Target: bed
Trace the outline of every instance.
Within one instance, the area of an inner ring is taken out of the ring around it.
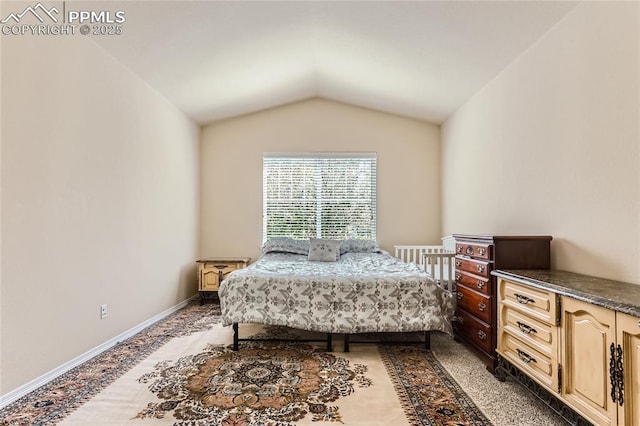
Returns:
[[[430,331],[436,330],[452,334],[451,320],[455,307],[453,294],[440,286],[415,264],[402,261],[379,249],[375,242],[368,240],[345,240],[334,243],[335,260],[330,252],[327,261],[318,261],[312,254],[320,251],[317,245],[329,240],[299,240],[279,238],[267,241],[263,247],[263,255],[247,268],[232,272],[220,285],[219,294],[223,324],[234,328],[234,350],[238,350],[239,332],[238,325],[242,323],[255,323],[284,326],[297,329],[326,333],[328,350],[331,350],[331,336],[336,333],[345,334],[345,350],[348,350],[349,336],[353,334],[389,332],[425,332],[427,346]]]

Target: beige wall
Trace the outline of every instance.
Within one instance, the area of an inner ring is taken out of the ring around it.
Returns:
[[[199,178],[199,127],[84,36],[2,36],[1,197],[2,208],[1,309],[1,394],[6,394],[188,298],[196,292],[194,260],[197,254]],[[108,303],[108,318],[99,320],[99,305]]]
[[[320,99],[313,99],[258,113],[218,122],[203,128],[201,146],[201,256],[221,255],[258,257],[262,240],[262,157],[264,152],[355,151],[375,151],[378,156],[378,215],[377,230],[379,245],[390,251],[394,244],[440,243],[439,127],[427,123]]]
[[[552,245],[553,267],[640,284],[640,166],[639,3],[585,2],[580,4],[557,25],[451,117],[442,127],[443,161],[443,232],[482,232],[504,234],[523,233],[550,234],[555,237]]]

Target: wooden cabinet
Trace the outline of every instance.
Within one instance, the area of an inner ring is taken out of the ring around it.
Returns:
[[[498,375],[503,372],[513,375],[573,424],[640,426],[640,311],[640,286],[559,271],[511,271],[495,271],[498,281]]]
[[[563,377],[562,398],[573,408],[596,425],[640,425],[639,412],[638,377],[639,371],[638,364],[640,352],[640,318],[631,316],[589,303],[569,298],[563,298],[563,320],[561,330],[563,354]]]
[[[550,246],[551,236],[499,236],[454,234],[456,252],[455,265],[455,274],[457,305],[454,324],[454,331],[457,340],[465,341],[475,349],[489,371],[493,373],[497,363],[495,348],[496,348],[497,312],[495,277],[491,276],[491,271],[496,268],[531,269],[544,269],[550,267]]]
[[[197,261],[198,265],[198,287],[200,298],[200,303],[203,303],[206,298],[215,297],[219,288],[219,285],[230,272],[247,267],[251,258],[230,258],[220,257],[218,258],[211,258],[201,259]]]

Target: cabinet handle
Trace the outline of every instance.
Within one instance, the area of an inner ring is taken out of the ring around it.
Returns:
[[[483,247],[479,247],[478,250],[478,254],[482,256],[484,256],[486,252],[485,248]]]
[[[463,324],[464,320],[462,316],[454,316],[453,319],[454,322],[458,322],[459,324]]]
[[[529,303],[535,303],[535,300],[525,296],[515,293],[514,296],[520,304],[525,304],[525,305]]]
[[[537,360],[525,352],[519,349],[516,349],[518,356],[522,361],[528,364],[528,363],[535,362],[537,363]]]
[[[617,388],[616,383],[617,379],[616,370],[616,361],[615,344],[611,342],[610,347],[610,355],[609,370],[611,389],[611,398],[613,403],[617,403]]]
[[[462,300],[464,296],[465,295],[461,292],[457,292],[457,298],[458,300]]]
[[[483,281],[479,280],[477,280],[477,288],[479,289],[483,289],[483,288],[485,284]]]
[[[484,312],[486,310],[487,306],[485,303],[481,302],[479,302],[478,305],[478,309],[482,312]]]
[[[487,336],[487,335],[484,331],[480,330],[478,330],[477,334],[480,340],[486,340]]]
[[[455,280],[458,281],[461,279],[462,275],[460,274],[456,274],[455,276]]]
[[[457,245],[456,250],[458,253],[462,253],[463,249],[462,245]]]
[[[458,260],[456,260],[455,264],[458,268],[462,266],[462,261]]]
[[[485,271],[485,266],[483,265],[477,265],[477,271],[480,273],[484,273]]]
[[[517,321],[517,324],[521,332],[525,333],[523,334],[537,333],[537,330],[534,328],[526,324],[519,321]]]
[[[623,361],[623,357],[622,348],[619,343],[617,346],[616,369],[617,380],[618,394],[618,405],[622,406],[624,402],[624,378]]]

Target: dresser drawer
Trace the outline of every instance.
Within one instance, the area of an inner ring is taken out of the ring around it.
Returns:
[[[530,346],[550,357],[556,353],[557,342],[557,338],[554,333],[555,327],[536,320],[508,306],[501,304],[500,308],[500,325],[505,331],[523,341]]]
[[[523,285],[501,278],[498,280],[498,288],[499,302],[505,305],[522,312],[529,316],[545,323],[555,325],[557,316],[557,295],[552,292],[534,288]]]
[[[539,383],[554,392],[558,393],[558,365],[555,359],[538,351],[532,347],[503,330],[499,330],[498,341],[498,351],[503,357]]]
[[[467,258],[460,256],[456,256],[455,261],[455,265],[457,270],[465,271],[483,277],[490,277],[490,272],[492,268],[493,264],[487,261],[478,260]]]
[[[463,309],[482,320],[488,323],[491,323],[493,308],[493,301],[492,297],[482,293],[477,292],[462,285],[458,285],[456,289],[457,302],[457,306]]]
[[[462,242],[458,242],[456,245],[456,253],[459,254],[473,257],[488,260],[492,259],[492,252],[493,246],[489,244],[474,244]]]
[[[457,283],[462,284],[477,291],[481,292],[485,294],[492,294],[491,283],[490,278],[477,276],[467,272],[460,270],[456,270],[455,275],[455,279]]]
[[[458,308],[456,310],[456,320],[454,326],[457,332],[480,347],[486,352],[493,350],[494,346],[492,331],[491,326],[474,317],[462,309]]]
[[[456,244],[456,253],[461,254],[467,256],[471,256],[476,257],[480,259],[491,259],[493,255],[493,246],[490,244],[473,244],[461,242]]]

